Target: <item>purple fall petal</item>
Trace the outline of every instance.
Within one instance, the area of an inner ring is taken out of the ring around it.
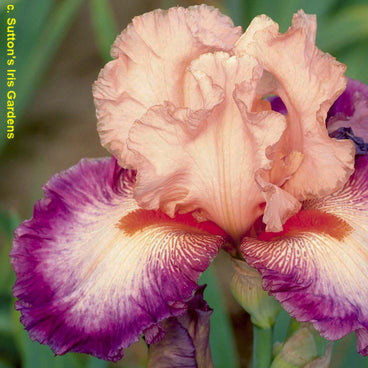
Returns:
[[[124,230],[121,226],[120,219],[138,208],[132,196],[135,176],[133,172],[121,169],[113,158],[96,160],[83,160],[76,166],[52,178],[44,187],[45,197],[35,205],[33,218],[20,225],[16,231],[11,258],[17,277],[13,293],[18,299],[16,307],[22,314],[21,320],[33,339],[50,346],[56,354],[63,354],[69,351],[88,353],[103,359],[115,361],[122,357],[124,348],[137,341],[142,333],[147,333],[149,341],[158,341],[162,336],[162,330],[158,325],[163,319],[180,315],[186,310],[186,302],[191,299],[197,288],[198,277],[208,266],[222,244],[223,238],[172,220],[160,219],[157,224],[150,222],[137,229]]]
[[[331,107],[328,112],[327,121],[331,117],[338,114],[342,114],[348,117],[353,116],[355,109],[355,101],[358,95],[361,98],[368,100],[368,85],[365,84],[357,80],[349,79],[348,80],[347,86],[345,90],[337,99]]]
[[[349,79],[346,90],[343,93],[335,102],[329,111],[327,121],[327,127],[330,136],[339,139],[351,139],[355,145],[357,155],[367,154],[368,148],[368,86],[356,80]]]
[[[263,287],[280,302],[289,313],[298,320],[311,322],[324,337],[330,340],[339,339],[352,331],[356,331],[358,340],[358,350],[363,355],[368,355],[368,241],[368,156],[361,156],[356,161],[356,169],[344,188],[326,197],[304,202],[302,210],[285,223],[283,233],[260,233],[258,239],[244,238],[241,247],[242,253],[248,263],[259,270],[263,278]]]

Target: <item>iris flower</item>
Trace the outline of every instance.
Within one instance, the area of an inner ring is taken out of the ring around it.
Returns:
[[[11,255],[17,278],[14,290],[22,322],[33,339],[50,346],[57,355],[71,351],[88,353],[104,359],[116,361],[122,357],[124,349],[144,335],[147,343],[165,346],[165,338],[184,336],[205,350],[205,330],[197,337],[187,318],[189,311],[208,311],[197,283],[199,276],[223,247],[235,257],[242,257],[263,276],[263,288],[274,296],[293,317],[300,321],[309,321],[326,339],[335,340],[355,330],[359,353],[368,355],[368,159],[354,154],[366,151],[368,87],[356,81],[346,81],[344,65],[315,46],[316,18],[301,11],[294,15],[291,26],[285,34],[279,33],[277,24],[264,15],[255,18],[244,33],[214,7],[202,6],[156,10],[135,18],[114,42],[111,53],[113,59],[102,70],[93,88],[100,140],[114,158],[83,160],[75,166],[53,177],[44,187],[45,198],[35,204],[33,217],[18,227]]]

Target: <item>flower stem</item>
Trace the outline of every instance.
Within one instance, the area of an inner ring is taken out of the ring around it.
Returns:
[[[253,328],[253,349],[252,368],[269,368],[271,364],[272,352],[272,328],[261,328],[254,325]]]

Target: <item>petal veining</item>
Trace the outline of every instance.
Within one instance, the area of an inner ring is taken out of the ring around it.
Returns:
[[[234,44],[241,34],[241,27],[234,27],[230,18],[222,14],[215,8],[205,5],[186,8],[177,7],[166,10],[156,10],[134,18],[132,23],[128,26],[116,40],[112,48],[112,55],[115,59],[107,64],[101,72],[97,81],[94,86],[94,95],[98,120],[98,129],[102,145],[108,149],[118,160],[123,167],[133,167],[131,154],[126,146],[126,142],[129,130],[135,120],[140,118],[149,107],[168,101],[181,106],[183,102],[183,79],[185,70],[191,61],[203,53],[218,50],[231,50]]]
[[[14,293],[18,300],[15,306],[22,312],[21,320],[33,339],[45,344],[49,344],[57,355],[72,351],[88,353],[101,358],[115,361],[121,358],[123,349],[139,339],[141,334],[146,333],[148,341],[156,341],[163,335],[158,323],[163,319],[182,314],[186,308],[186,302],[196,293],[199,274],[205,270],[223,242],[223,237],[208,233],[202,226],[196,227],[194,222],[163,217],[158,213],[148,215],[150,222],[142,222],[142,228],[128,232],[121,223],[122,218],[139,209],[132,195],[132,188],[135,180],[133,172],[121,169],[116,163],[116,159],[84,160],[69,170],[52,178],[44,189],[46,197],[36,204],[33,218],[23,223],[17,230],[11,257],[17,276]],[[151,221],[156,216],[158,222]]]
[[[286,222],[283,231],[278,233],[261,233],[257,239],[245,238],[241,246],[242,253],[249,264],[258,269],[263,277],[263,287],[278,299],[290,314],[300,321],[310,321],[327,339],[336,340],[355,330],[358,338],[358,349],[361,354],[367,355],[368,306],[367,302],[368,286],[368,159],[363,155],[357,159],[354,173],[342,189],[328,196],[304,202],[302,210]]]

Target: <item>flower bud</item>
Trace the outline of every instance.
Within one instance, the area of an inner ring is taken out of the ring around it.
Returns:
[[[232,292],[235,298],[244,309],[250,314],[252,323],[257,326],[264,329],[272,327],[281,308],[280,304],[271,296],[264,291],[262,287],[262,279],[258,271],[250,266],[244,261],[233,259],[234,273],[231,282],[231,286]]]
[[[325,354],[322,356],[313,360],[307,364],[304,368],[329,368],[332,354],[333,343],[332,342],[328,342],[326,347]]]
[[[321,338],[317,332],[312,328],[314,327],[305,324],[290,337],[284,344],[272,363],[271,368],[296,368],[300,367],[309,368],[328,368],[331,357],[332,345],[327,345],[324,356],[320,357],[319,354],[318,340]]]

